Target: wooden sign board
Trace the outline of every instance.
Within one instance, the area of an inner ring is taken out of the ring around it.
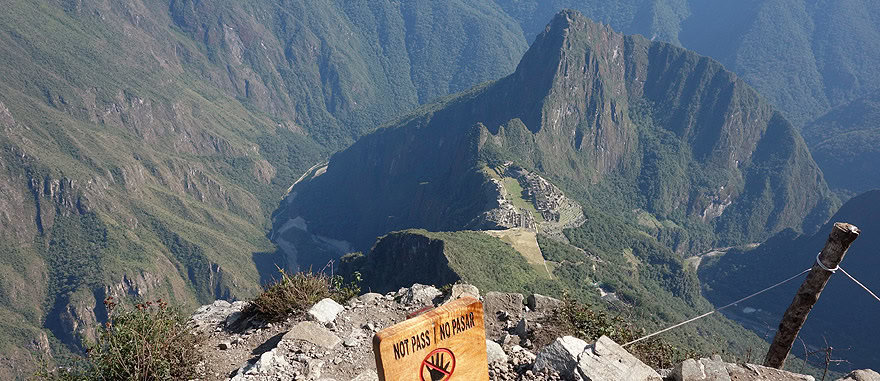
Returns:
[[[376,360],[378,376],[381,381],[485,381],[489,380],[483,310],[482,302],[468,296],[451,302],[423,314],[380,331],[373,337],[373,348]]]

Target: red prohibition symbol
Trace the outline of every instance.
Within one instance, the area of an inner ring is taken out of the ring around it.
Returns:
[[[420,377],[421,381],[444,381],[449,380],[455,369],[455,356],[449,349],[441,348],[430,352],[422,362],[420,373]]]

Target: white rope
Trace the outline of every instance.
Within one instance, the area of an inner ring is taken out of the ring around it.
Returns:
[[[651,334],[642,337],[626,343],[622,345],[624,347],[660,334],[700,319],[708,316],[716,312],[737,304],[782,285],[793,280],[810,271],[811,267],[789,278],[738,300],[698,316],[679,323]]]
[[[832,273],[835,273],[839,268],[840,270],[839,264],[832,269],[827,268],[821,261],[819,258],[821,254],[821,252],[819,252],[816,257],[816,262],[820,268],[821,268]]]
[[[879,301],[880,301],[880,297],[879,297],[873,292],[864,285],[849,274],[842,268],[839,269],[848,277],[858,285],[860,286],[872,296]]]
[[[848,273],[842,268],[838,265],[832,269],[827,268],[819,259],[821,252],[816,256],[816,263],[823,269],[832,273],[836,273],[837,269],[841,271],[854,282],[861,287],[877,300],[880,301],[880,297],[879,297],[873,292],[868,288]]]

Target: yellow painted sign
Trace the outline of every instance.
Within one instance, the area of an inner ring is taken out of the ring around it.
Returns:
[[[472,297],[465,297],[451,302],[421,315],[380,331],[374,336],[373,345],[379,379],[383,381],[483,381],[489,379],[482,303]]]

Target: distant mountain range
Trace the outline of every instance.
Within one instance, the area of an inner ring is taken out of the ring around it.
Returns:
[[[815,160],[822,169],[829,184],[834,190],[840,192],[845,198],[874,189],[880,189],[880,170],[876,167],[880,160],[880,90],[836,108],[804,127],[803,134]]]
[[[439,2],[409,3],[273,1],[188,1],[152,2],[135,0],[122,2],[68,1],[6,1],[0,20],[0,206],[0,380],[22,375],[9,370],[33,365],[27,347],[63,353],[66,347],[78,347],[95,323],[107,317],[101,300],[106,296],[163,297],[189,307],[218,298],[247,298],[260,289],[258,263],[271,267],[274,245],[266,238],[269,217],[290,184],[309,167],[379,123],[431,99],[510,73],[527,46],[518,25],[490,2]]]
[[[642,301],[656,291],[675,301],[646,313],[657,325],[703,303],[695,276],[685,271],[680,256],[714,246],[760,241],[786,228],[812,233],[838,205],[796,129],[802,125],[822,167],[837,168],[823,153],[841,145],[819,131],[844,117],[830,107],[869,107],[878,86],[877,5],[870,1],[832,2],[752,1],[711,6],[699,1],[422,1],[217,1],[115,2],[38,0],[8,2],[0,16],[0,290],[0,378],[12,378],[34,349],[58,354],[77,349],[106,314],[101,301],[105,296],[164,297],[188,307],[220,298],[245,298],[254,294],[280,263],[321,265],[349,251],[368,252],[377,239],[390,231],[416,227],[434,230],[525,228],[534,230],[549,261],[580,263],[560,269],[571,280],[593,271],[577,256],[590,252],[603,260],[651,263],[633,272],[609,272],[597,284]],[[873,185],[846,183],[834,173],[831,186],[845,197]],[[576,8],[611,27],[593,23],[570,11],[554,18],[562,7]],[[850,152],[871,151],[867,137]],[[625,238],[602,241],[617,228]],[[697,50],[720,61],[693,54],[678,46]],[[623,36],[610,27],[647,37]],[[746,82],[765,94],[766,102]],[[596,292],[578,291],[584,299]]]
[[[543,29],[544,22],[560,9],[567,8],[577,9],[592,19],[606,23],[625,33],[639,33],[651,39],[671,42],[716,59],[755,88],[799,128],[833,108],[865,95],[880,88],[880,35],[880,3],[869,0],[839,1],[828,0],[808,1],[771,0],[717,1],[693,0],[626,0],[610,2],[598,0],[497,0],[498,5],[518,21],[529,40]]]

